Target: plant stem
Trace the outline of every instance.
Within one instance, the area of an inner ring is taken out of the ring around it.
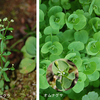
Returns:
[[[2,55],[1,53],[1,66],[3,69],[3,64]]]
[[[20,39],[11,46],[10,49],[11,49],[17,45],[17,44],[21,42],[30,35],[31,35],[36,32],[31,32],[27,34],[27,35]]]

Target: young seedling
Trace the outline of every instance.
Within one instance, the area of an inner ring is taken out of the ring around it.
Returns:
[[[53,73],[57,76],[59,77],[56,81],[56,85],[58,89],[63,91],[66,90],[68,90],[71,86],[74,79],[75,81],[75,73],[76,75],[75,70],[76,70],[78,69],[74,69],[76,68],[72,66],[65,61],[65,60],[60,59],[55,61],[54,62],[52,68]]]
[[[14,21],[12,18],[10,21],[6,18],[8,17],[4,18],[2,21],[0,18],[0,95],[2,95],[4,90],[4,89],[8,89],[9,88],[8,85],[5,85],[5,81],[8,82],[10,82],[10,80],[7,75],[6,71],[9,70],[14,70],[14,64],[12,64],[12,67],[8,68],[8,67],[10,63],[11,62],[7,59],[7,55],[8,57],[11,53],[11,52],[7,50],[7,44],[6,46],[7,41],[13,38],[13,36],[12,35],[8,35],[7,32],[8,31],[12,32],[13,28],[8,26],[10,25],[9,24],[12,22],[14,22]]]

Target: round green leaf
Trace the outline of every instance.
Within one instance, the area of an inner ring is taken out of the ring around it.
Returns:
[[[75,25],[72,27],[76,30],[79,30],[84,28],[86,25],[86,21],[87,23],[86,18],[85,16],[80,14],[79,16],[78,14],[79,20],[79,22]]]
[[[58,55],[51,54],[50,57],[50,61],[56,61],[54,60],[59,59],[62,58]]]
[[[88,39],[88,34],[86,30],[80,30],[82,31],[75,32],[74,35],[75,40],[78,41],[85,43],[87,43]]]
[[[61,43],[57,42],[54,42],[53,44],[55,47],[57,51],[56,52],[52,52],[53,50],[52,51],[51,50],[52,54],[59,55],[61,54],[63,50],[63,45],[62,47]]]
[[[43,53],[48,53],[49,52],[49,48],[52,46],[52,42],[50,41],[48,42],[47,42],[42,46],[41,51]]]
[[[56,13],[56,14],[51,16],[49,20],[50,26],[55,29],[61,29],[63,26],[65,22],[64,18],[65,16],[66,15],[62,12],[60,12]]]
[[[70,50],[74,50],[79,51],[84,49],[84,44],[83,43],[79,41],[74,41],[76,42],[73,42],[68,45],[68,49]]]
[[[34,55],[32,55],[27,52],[25,48],[25,45],[24,45],[21,50],[23,52],[23,56],[25,57],[32,58],[36,56]]]
[[[71,3],[70,5],[69,0],[61,0],[61,4],[64,9],[69,10],[71,7]]]
[[[21,60],[20,67],[21,68],[20,71],[21,73],[25,74],[30,72],[34,70],[36,65],[35,62],[36,61],[29,58],[25,58]]]
[[[44,29],[44,34],[47,35],[52,34],[52,27],[50,26],[49,26]]]
[[[94,39],[100,42],[100,32],[98,32],[94,34],[93,37]]]
[[[86,76],[83,72],[79,72],[79,76],[78,81],[83,82],[86,80]]]
[[[91,63],[83,64],[82,66],[84,69],[83,73],[84,72],[86,74],[90,74],[94,73],[94,72],[96,69],[96,63],[94,62],[89,62]]]
[[[88,55],[96,55],[100,49],[100,42],[96,41],[91,41],[91,43],[90,41],[86,47],[86,50]]]
[[[68,89],[71,85],[72,84],[72,80],[69,79],[65,77],[63,77],[62,81],[62,85],[64,89]]]
[[[95,81],[99,79],[99,73],[100,72],[96,71],[95,72],[89,75],[87,75],[90,81]]]
[[[80,82],[78,80],[76,84],[72,89],[73,91],[77,93],[80,93],[84,88],[84,82]]]
[[[60,71],[65,71],[63,70],[69,69],[69,67],[67,63],[68,62],[66,62],[62,60],[58,60],[58,67]]]
[[[98,97],[98,93],[97,93],[93,91],[91,92],[90,92],[86,95],[82,97],[82,100],[99,100]]]
[[[39,85],[40,89],[45,89],[49,87],[49,85],[47,81],[46,76],[40,75],[39,78]]]
[[[88,60],[91,62],[95,62],[96,64],[96,70],[100,71],[100,58],[98,57],[93,57]]]
[[[45,38],[45,42],[51,41],[52,43],[58,41],[59,43],[59,38],[56,36],[48,36]]]
[[[62,12],[62,8],[59,6],[53,6],[53,8],[52,6],[48,12],[48,16],[51,17],[49,16],[54,15],[59,12]]]
[[[33,56],[36,56],[36,38],[31,36],[32,37],[29,37],[26,41],[25,46],[26,52]]]

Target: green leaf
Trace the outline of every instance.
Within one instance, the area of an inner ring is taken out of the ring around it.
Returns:
[[[0,78],[0,89],[4,87],[4,80],[3,79],[1,80]]]
[[[59,29],[55,29],[50,26],[46,27],[44,30],[44,34],[47,35],[51,34],[55,34],[59,33]]]
[[[8,68],[2,68],[2,70],[3,72],[8,70]]]
[[[94,62],[89,62],[91,63],[87,63],[81,66],[85,69],[84,70],[83,72],[86,74],[90,74],[94,73],[94,72],[96,69],[96,63]]]
[[[75,41],[79,41],[85,43],[83,44],[87,43],[88,39],[88,34],[86,30],[80,30],[82,31],[75,32],[74,35]]]
[[[56,85],[58,89],[62,90],[62,88],[61,83],[59,79],[56,80]]]
[[[2,39],[1,41],[1,55],[3,53],[4,49],[4,43]]]
[[[69,69],[69,65],[67,64],[68,63],[62,60],[58,60],[58,67],[60,71],[64,71]]]
[[[98,93],[94,92],[96,91],[91,91],[93,92],[89,92],[86,96],[85,94],[82,98],[82,100],[99,100],[98,97]]]
[[[45,72],[45,70],[41,68],[39,68],[39,74],[43,75]]]
[[[0,40],[3,39],[4,36],[0,33]]]
[[[21,50],[21,52],[22,52],[24,57],[28,58],[32,58],[36,56],[37,55],[32,55],[27,52],[25,46],[26,45],[24,45]]]
[[[72,58],[76,56],[76,53],[70,53],[66,55],[65,58],[68,59]]]
[[[69,10],[71,7],[71,3],[70,5],[69,0],[61,0],[61,4],[64,9]]]
[[[53,8],[52,6],[48,12],[48,15],[49,17],[56,14],[56,13],[61,12],[62,12],[62,8],[59,6],[53,6]]]
[[[70,41],[74,40],[74,32],[76,31],[72,30],[65,30],[67,31],[62,32],[64,33],[60,32],[56,35],[58,36],[60,41],[63,43],[66,41]]]
[[[96,55],[100,49],[100,42],[96,41],[91,41],[91,43],[90,41],[86,47],[86,50],[88,55]]]
[[[44,29],[44,34],[47,35],[52,34],[52,27],[50,26],[49,26]]]
[[[90,81],[95,81],[99,79],[99,73],[100,72],[96,71],[95,72],[89,75],[87,75]]]
[[[3,55],[6,56],[10,55],[12,53],[8,51],[9,52],[4,52]]]
[[[44,97],[40,95],[39,98],[41,100],[45,100],[45,98]]]
[[[96,70],[99,71],[100,71],[100,58],[98,57],[93,57],[88,60],[91,62],[95,62],[96,64]]]
[[[62,85],[64,89],[68,89],[71,85],[72,84],[72,80],[70,80],[65,77],[63,77],[62,81]]]
[[[62,12],[60,12],[56,13],[56,14],[51,16],[49,20],[50,26],[55,29],[61,29],[63,26],[65,22],[64,18],[65,16],[66,15]]]
[[[49,85],[47,81],[46,76],[40,75],[39,76],[39,86],[41,89],[45,89],[49,87]]]
[[[52,62],[56,60],[62,58],[58,55],[51,54],[49,59],[51,60],[49,61],[53,61]]]
[[[61,43],[57,42],[54,42],[52,46],[55,46],[49,49],[52,54],[59,55],[63,52],[63,45],[62,47]]]
[[[1,58],[5,63],[6,61],[5,57],[1,57]]]
[[[79,30],[84,28],[86,25],[86,18],[82,13],[81,15],[79,11],[81,10],[78,11],[77,9],[77,11],[67,17],[66,24],[68,27],[68,28],[73,29],[74,27],[75,30]]]
[[[39,39],[42,38],[42,35],[40,31],[39,34]]]
[[[74,50],[79,51],[84,49],[84,44],[82,42],[78,41],[75,41],[73,42],[68,45],[68,49],[70,50]]]
[[[75,64],[78,69],[81,67],[82,63],[82,59],[78,56],[77,57],[76,53],[70,53],[64,57],[66,58],[64,59],[67,59],[71,61]],[[76,56],[75,57],[75,55],[76,55]]]
[[[51,63],[51,61],[49,60],[42,60],[40,63],[40,64],[45,66],[46,70],[48,67]],[[43,69],[43,66],[42,67]]]
[[[36,61],[29,58],[25,58],[21,60],[20,67],[21,68],[20,71],[21,73],[25,74],[30,72],[34,70],[36,66],[35,62]]]
[[[40,8],[39,10],[39,22],[42,22],[44,19],[44,13]]]
[[[86,76],[83,72],[79,72],[79,76],[78,81],[80,82],[84,82],[86,80]]]
[[[45,42],[51,41],[52,43],[58,41],[59,43],[59,38],[56,36],[54,36],[50,37],[52,36],[48,36],[45,38]]]
[[[16,70],[15,69],[14,67],[12,67],[8,69],[12,70]]]
[[[44,13],[45,15],[47,12],[47,8],[46,4],[42,4],[41,3],[40,8]]]
[[[53,62],[52,70],[54,74],[57,74],[59,70],[57,67],[57,65],[56,67],[54,63]]]
[[[100,32],[98,32],[94,34],[93,37],[95,40],[100,42]]]
[[[52,46],[52,42],[50,41],[48,42],[47,42],[42,46],[41,50],[42,54],[43,52],[44,54],[49,52],[49,48]]]
[[[6,72],[3,72],[4,79],[8,82],[10,82],[10,80],[7,75]]]
[[[36,38],[32,36],[30,37],[26,40],[25,45],[26,52],[33,56],[36,56]]]
[[[76,93],[80,93],[84,88],[84,82],[81,82],[77,81],[76,85],[71,89]]]
[[[75,73],[74,72],[70,73],[67,77],[68,79],[73,80],[75,79]]]
[[[6,39],[12,39],[14,37],[12,35],[8,35],[7,34]]]
[[[10,27],[6,29],[10,31],[14,30],[14,28]]]
[[[0,32],[5,30],[5,28],[1,29],[0,28]]]

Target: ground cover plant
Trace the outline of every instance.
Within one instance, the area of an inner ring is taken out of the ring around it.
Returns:
[[[6,43],[7,45],[7,40],[11,39],[14,37],[12,35],[8,35],[7,32],[8,31],[12,32],[13,28],[8,26],[10,25],[9,24],[12,22],[14,22],[14,20],[12,19],[9,21],[6,16],[4,19],[0,19],[0,95],[2,95],[4,90],[4,89],[8,89],[9,88],[8,85],[5,84],[5,80],[6,82],[10,82],[10,80],[7,75],[6,71],[9,70],[14,70],[14,66],[12,63],[12,67],[8,68],[8,67],[10,63],[11,62],[7,59],[7,55],[8,57],[11,53],[12,52],[8,51],[7,47]]]
[[[67,90],[71,88],[77,83],[78,77],[78,72],[76,66],[71,62],[65,59],[58,59],[56,60],[49,65],[47,69],[46,76],[48,82],[50,86],[58,91],[63,91]]]
[[[16,88],[17,84],[19,87],[22,83],[19,83],[20,78],[22,80],[23,80],[23,94],[18,91],[17,92],[18,94],[16,95],[15,95],[16,93],[15,91],[14,96],[20,95],[21,97],[16,98],[22,100],[23,98],[27,98],[26,95],[26,91],[27,92],[31,95],[32,91],[34,91],[32,95],[35,95],[28,98],[32,99],[36,98],[36,94],[35,91],[37,90],[33,88],[36,87],[36,81],[35,81],[31,80],[33,79],[35,80],[36,76],[35,74],[34,76],[36,64],[36,44],[35,31],[34,32],[35,27],[34,25],[33,31],[27,30],[29,31],[25,30],[29,33],[26,36],[21,39],[20,39],[14,43],[13,44],[13,45],[9,47],[11,48],[7,47],[8,43],[13,37],[12,35],[8,35],[10,34],[8,33],[13,31],[13,28],[8,26],[11,22],[15,22],[14,21],[12,18],[9,22],[8,18],[4,18],[2,21],[0,18],[1,23],[0,30],[0,98],[5,99],[5,100],[10,99],[15,100],[15,98],[13,98],[13,90],[16,90],[15,86]],[[11,63],[9,59],[9,57],[11,54],[10,50],[11,51],[19,52],[19,50],[17,49],[13,49],[14,45],[15,46],[21,41],[26,38],[28,39],[25,41],[25,45],[22,48],[20,52],[23,53],[23,58],[20,62],[18,70],[15,68],[13,68],[17,66],[13,64],[11,66]],[[14,70],[17,70],[15,71],[19,74],[18,75],[16,80],[16,74]],[[12,70],[12,71],[13,72],[9,71],[10,70]],[[10,75],[9,73],[11,73],[11,77]],[[21,92],[21,87],[20,90]],[[34,74],[33,72],[34,70]],[[13,80],[12,78],[13,76]]]
[[[48,1],[44,0],[40,0],[39,8],[39,13],[40,31],[39,35],[40,41],[40,100],[49,100],[57,98],[55,99],[63,100],[67,98],[73,100],[84,100],[85,97],[82,97],[89,92],[94,91],[95,91],[91,93],[95,95],[96,91],[100,96],[100,89],[99,91],[100,85],[100,17],[99,19],[100,13],[100,5],[99,0],[50,0]],[[79,76],[78,80],[75,86],[71,89],[67,91],[59,92],[56,91],[52,89],[46,81],[46,71],[50,63],[55,60],[62,58],[68,59],[74,63],[77,67],[78,68]],[[95,98],[94,100],[100,100]],[[90,96],[92,97],[92,95],[87,94]],[[59,94],[57,97],[56,94]],[[63,96],[60,95],[62,93]],[[90,100],[92,99],[87,99]]]

